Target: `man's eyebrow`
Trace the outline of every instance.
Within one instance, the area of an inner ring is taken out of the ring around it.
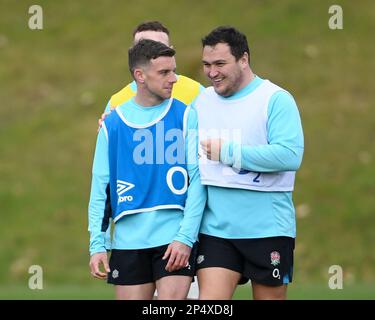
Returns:
[[[177,68],[161,68],[163,69],[159,69],[158,72],[172,71],[175,72]]]
[[[220,60],[215,60],[210,63],[208,61],[202,60],[202,63],[210,64],[225,63],[226,63],[226,60],[224,59],[218,59]]]

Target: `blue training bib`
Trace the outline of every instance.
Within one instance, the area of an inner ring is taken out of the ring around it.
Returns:
[[[188,177],[186,167],[184,125],[184,117],[187,106],[176,99],[170,99],[169,103],[162,115],[154,121],[145,125],[139,125],[128,122],[118,108],[105,119],[105,126],[107,130],[109,150],[110,182],[110,197],[114,223],[122,217],[129,214],[153,211],[159,209],[184,209],[187,192]]]

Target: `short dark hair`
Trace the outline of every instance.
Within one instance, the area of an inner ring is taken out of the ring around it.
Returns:
[[[128,51],[128,59],[129,69],[132,75],[135,68],[141,65],[148,65],[151,59],[155,59],[159,57],[164,56],[173,57],[175,54],[175,50],[171,48],[160,42],[147,39],[142,39],[132,47]]]
[[[229,26],[219,26],[202,39],[202,43],[203,47],[206,46],[214,46],[219,43],[226,43],[230,48],[232,55],[238,60],[243,56],[246,51],[250,58],[250,51],[248,45],[247,39],[245,35],[233,27]]]
[[[136,33],[144,31],[152,31],[163,32],[167,34],[169,37],[169,31],[161,22],[157,21],[148,21],[140,23],[134,30],[133,33],[133,37],[134,37]]]

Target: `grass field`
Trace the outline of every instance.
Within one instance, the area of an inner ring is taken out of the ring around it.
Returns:
[[[113,287],[108,285],[98,286],[100,285],[90,286],[71,286],[63,285],[58,287],[50,287],[46,286],[43,290],[32,290],[25,287],[15,286],[9,286],[6,290],[0,289],[0,300],[8,299],[13,300],[26,299],[31,300],[35,299],[40,300],[46,300],[51,299],[56,300],[101,300],[114,299],[114,294]],[[313,285],[291,285],[288,292],[288,300],[363,300],[374,299],[374,284],[348,286],[340,290],[330,290],[327,285]],[[252,297],[249,284],[238,288],[234,296],[235,300],[250,300]]]
[[[109,97],[129,81],[126,53],[134,26],[143,20],[160,19],[170,28],[172,41],[177,51],[178,72],[207,83],[202,76],[200,38],[219,24],[232,24],[247,34],[250,45],[252,69],[261,77],[270,79],[293,93],[301,113],[306,143],[303,164],[297,176],[294,200],[297,210],[297,242],[295,254],[295,284],[290,291],[290,298],[375,299],[375,258],[375,142],[375,96],[373,71],[375,67],[375,44],[372,33],[375,28],[375,4],[373,0],[351,1],[258,1],[238,0],[218,2],[213,0],[201,1],[138,0],[120,1],[65,1],[39,0],[44,16],[44,30],[32,31],[28,27],[30,1],[1,0],[0,8],[0,298],[112,298],[111,290],[96,285],[92,289],[88,268],[87,208],[90,186],[92,158],[96,139],[97,119],[103,111]],[[32,292],[26,288],[29,265],[43,266],[46,288],[40,292]],[[327,290],[328,268],[332,265],[340,265],[344,273],[344,290]],[[328,7],[334,3],[342,6],[344,15],[344,30],[328,29]],[[239,289],[238,298],[245,294]]]

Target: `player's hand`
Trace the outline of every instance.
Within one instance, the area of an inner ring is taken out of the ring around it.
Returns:
[[[104,280],[107,279],[107,273],[111,271],[110,270],[108,262],[107,253],[105,252],[99,252],[101,253],[96,253],[91,256],[89,265],[90,267],[92,276],[96,278]],[[106,272],[102,272],[100,269],[101,265],[103,265]]]
[[[220,159],[220,155],[221,147],[224,142],[222,139],[208,139],[200,142],[204,153],[206,154],[208,159],[215,161],[219,161]]]
[[[163,261],[169,257],[168,263],[167,264],[165,268],[168,272],[176,271],[189,265],[189,259],[191,251],[191,248],[183,243],[182,243],[178,241],[173,241],[168,247],[163,257]]]
[[[102,126],[102,124],[104,120],[110,113],[111,112],[113,112],[111,111],[115,109],[111,107],[110,110],[110,112],[106,112],[102,114],[100,119],[98,119],[98,131],[97,129],[98,133],[101,128]]]

